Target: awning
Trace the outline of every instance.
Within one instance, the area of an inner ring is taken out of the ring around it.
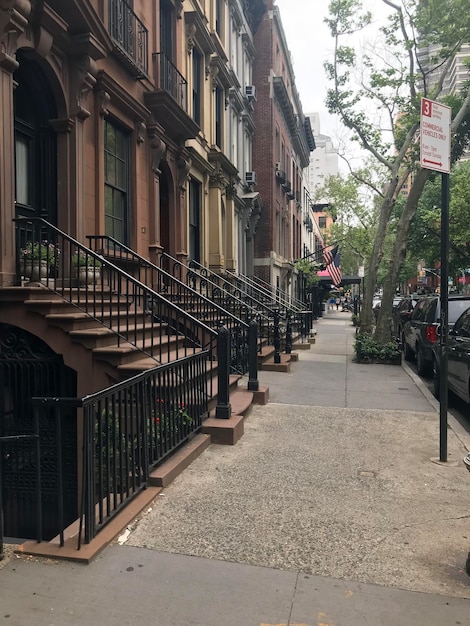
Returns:
[[[344,286],[352,284],[361,284],[362,278],[358,276],[354,275],[343,275],[341,281],[340,286]],[[319,285],[331,284],[332,280],[329,274],[326,270],[324,270],[317,273],[320,278]]]

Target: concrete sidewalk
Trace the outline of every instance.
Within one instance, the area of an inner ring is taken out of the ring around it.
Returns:
[[[407,367],[354,364],[353,359],[354,330],[348,314],[334,311],[317,322],[317,342],[308,350],[299,350],[299,361],[291,365],[291,373],[260,372],[260,382],[270,386],[270,404],[253,408],[245,424],[245,434],[235,447],[212,446],[160,494],[153,506],[129,528],[120,545],[111,546],[90,566],[18,558],[0,570],[0,623],[28,625],[109,623],[115,624],[235,626],[277,624],[320,626],[470,625],[470,579],[463,570],[470,545],[470,479],[461,461],[470,447],[470,438],[460,426],[449,421],[449,464],[439,465],[439,421],[435,402],[421,381]]]

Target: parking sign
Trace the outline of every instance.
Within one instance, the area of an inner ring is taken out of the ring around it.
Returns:
[[[450,146],[451,109],[450,107],[423,97],[421,101],[420,136],[420,163],[423,168],[431,169],[439,172],[450,173]]]

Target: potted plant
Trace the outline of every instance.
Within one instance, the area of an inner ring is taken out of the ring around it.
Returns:
[[[92,255],[81,250],[79,250],[72,255],[72,267],[75,270],[75,274],[78,279],[79,284],[94,284],[99,276],[102,263]]]
[[[30,241],[20,250],[22,268],[24,277],[32,281],[38,281],[42,278],[46,278],[50,269],[55,267],[60,254],[60,250],[57,245],[46,240],[34,242]]]

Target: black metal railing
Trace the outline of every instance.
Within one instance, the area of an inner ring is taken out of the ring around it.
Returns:
[[[232,372],[242,374],[248,372],[248,357],[246,351],[249,321],[256,316],[257,312],[249,307],[245,302],[219,290],[205,295],[174,275],[157,266],[128,247],[109,236],[98,235],[86,237],[90,243],[90,248],[119,267],[123,267],[140,282],[146,285],[154,292],[158,292],[162,297],[176,305],[181,309],[187,311],[215,331],[222,325],[226,326],[230,331],[232,339]]]
[[[155,69],[155,80],[156,88],[164,91],[170,94],[181,108],[188,113],[188,88],[187,81],[170,60],[164,53],[153,53]]]
[[[166,365],[159,366],[94,394],[81,398],[32,398],[32,404],[40,419],[52,411],[56,417],[57,457],[63,459],[61,427],[64,415],[72,407],[77,409],[77,419],[82,435],[82,474],[79,480],[80,508],[77,547],[90,542],[102,528],[148,485],[150,471],[199,431],[204,417],[208,415],[208,398],[206,384],[209,352],[203,352]],[[60,546],[64,545],[65,526],[63,512],[65,475],[63,463],[57,463],[59,490],[56,504],[59,527]],[[41,483],[39,475],[38,506],[41,510]],[[38,541],[43,540],[38,516]]]
[[[109,32],[111,37],[114,42],[125,55],[130,62],[138,69],[140,74],[144,76],[148,76],[148,31],[129,5],[125,0],[109,0],[108,10],[109,12]]]
[[[118,345],[132,346],[161,364],[208,349],[215,359],[217,331],[184,310],[113,263],[107,258],[89,249],[41,218],[16,218],[17,258],[17,284],[38,280],[65,301],[92,317],[115,334]],[[42,266],[38,268],[37,264],[42,262]]]
[[[297,312],[305,310],[306,306],[303,302],[291,296],[282,290],[262,280],[257,277],[251,278],[245,275],[228,272],[234,282],[242,289],[258,294],[260,299],[263,298],[271,303],[272,308],[280,308],[281,312],[290,311],[292,315]]]
[[[203,266],[194,260],[190,260],[186,264],[172,257],[166,253],[163,253],[160,261],[166,272],[177,277],[199,293],[204,294],[212,301],[216,302],[235,313],[239,309],[249,311],[249,315],[243,319],[249,321],[255,317],[258,324],[260,341],[259,350],[261,350],[261,344],[263,337],[269,341],[272,334],[272,325],[270,321],[274,315],[272,309],[263,302],[240,290],[229,280]]]
[[[279,289],[257,284],[253,279],[227,271],[223,274],[218,274],[191,259],[187,265],[165,253],[161,256],[161,263],[168,271],[189,283],[196,289],[210,294],[211,299],[221,288],[226,293],[232,294],[237,299],[248,303],[252,309],[259,312],[257,319],[259,327],[259,352],[264,341],[271,345],[273,344],[274,330],[274,312],[279,311],[279,332],[284,337],[288,329],[292,336],[293,331],[303,339],[308,336],[312,326],[313,317],[310,307],[294,298],[290,297]],[[287,350],[292,342],[288,340],[286,346]],[[289,317],[289,330],[286,326]]]
[[[290,353],[292,345],[292,333],[297,332],[303,341],[308,335],[312,327],[313,317],[312,310],[307,304],[287,294],[281,290],[257,278],[256,280],[243,275],[227,272],[237,287],[243,292],[251,293],[255,293],[258,299],[264,299],[273,309],[280,311],[280,318],[285,323],[286,333],[286,352]]]

